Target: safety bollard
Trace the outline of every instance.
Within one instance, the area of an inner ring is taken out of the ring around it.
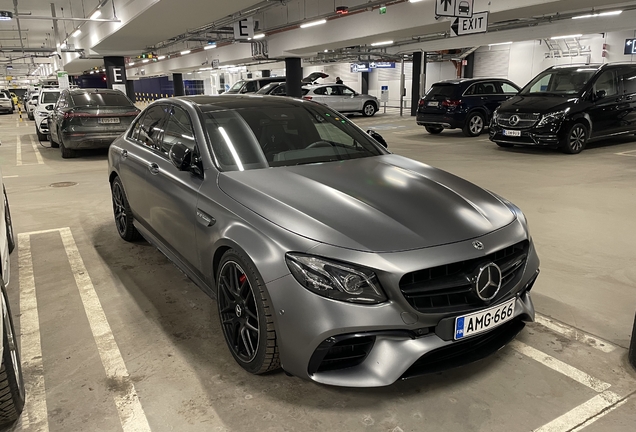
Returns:
[[[636,317],[635,315],[634,325],[632,330],[630,346],[628,354],[628,359],[633,368],[636,369]]]

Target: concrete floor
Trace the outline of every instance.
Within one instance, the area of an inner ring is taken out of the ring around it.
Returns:
[[[533,291],[540,322],[530,325],[515,342],[487,360],[460,369],[413,379],[378,389],[349,389],[322,386],[278,373],[261,376],[249,376],[232,359],[219,328],[216,305],[162,255],[147,243],[129,244],[120,240],[113,224],[105,151],[86,152],[73,160],[62,160],[59,150],[41,147],[35,138],[33,121],[18,121],[17,115],[0,116],[0,160],[16,232],[21,234],[19,248],[12,254],[12,278],[8,291],[22,348],[24,369],[29,395],[23,419],[7,430],[24,431],[361,431],[573,431],[632,431],[636,422],[636,375],[625,361],[636,305],[636,229],[636,140],[624,139],[596,145],[574,157],[552,151],[497,148],[484,137],[469,139],[456,130],[431,137],[410,118],[379,114],[371,119],[353,117],[363,128],[373,127],[385,136],[392,151],[447,170],[506,197],[524,209],[542,261],[542,273]],[[37,310],[26,306],[32,297],[29,288],[36,290]],[[71,187],[50,187],[57,182],[77,182]],[[42,355],[32,354],[38,337]]]

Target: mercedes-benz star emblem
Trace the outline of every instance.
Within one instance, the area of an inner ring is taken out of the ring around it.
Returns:
[[[491,301],[497,294],[501,287],[502,277],[500,268],[495,263],[490,263],[480,268],[474,283],[475,290],[479,298],[485,301]]]
[[[512,115],[509,119],[509,123],[511,126],[515,126],[519,123],[520,119],[521,118],[517,115]]]
[[[475,249],[479,250],[483,250],[484,248],[484,244],[479,241],[473,241],[473,243],[472,243]]]

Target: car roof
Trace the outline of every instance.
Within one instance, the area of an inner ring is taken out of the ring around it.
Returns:
[[[281,76],[283,77],[264,77],[258,78],[244,79],[239,80],[243,82],[260,81],[267,81],[278,82],[285,81],[287,77]]]
[[[333,86],[338,85],[347,86],[344,84],[338,84],[334,82],[333,83],[329,83],[311,84],[304,85],[301,87],[308,89],[312,89],[327,86]]]
[[[42,88],[40,91],[40,93],[51,92],[60,92],[63,90],[59,88]]]
[[[472,83],[490,81],[496,80],[497,81],[504,81],[511,82],[508,79],[499,77],[482,77],[478,78],[469,78],[453,79],[440,81],[433,84],[434,85],[440,84],[447,85],[455,85],[467,83]]]
[[[203,111],[215,111],[231,109],[239,109],[261,107],[272,107],[297,106],[307,102],[300,99],[288,98],[276,96],[260,95],[253,94],[249,95],[237,95],[233,94],[227,95],[222,94],[209,96],[205,95],[189,96],[182,96],[170,98],[160,99],[154,103],[173,103],[179,105],[192,105],[197,106]]]
[[[122,94],[122,92],[118,90],[101,88],[74,88],[72,89],[68,89],[68,92],[72,95],[78,94],[93,93],[117,94]]]

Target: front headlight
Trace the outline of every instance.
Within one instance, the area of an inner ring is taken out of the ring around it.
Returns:
[[[548,114],[543,115],[537,126],[540,127],[554,122],[563,120],[571,108],[567,108],[567,109],[550,113]]]
[[[48,117],[49,113],[45,112],[38,112],[38,115],[42,117]]]
[[[337,262],[314,256],[292,253],[287,253],[286,262],[291,272],[298,282],[310,291],[322,296],[337,300],[356,303],[375,304],[383,302],[387,299],[374,272],[370,270],[346,263]]]

